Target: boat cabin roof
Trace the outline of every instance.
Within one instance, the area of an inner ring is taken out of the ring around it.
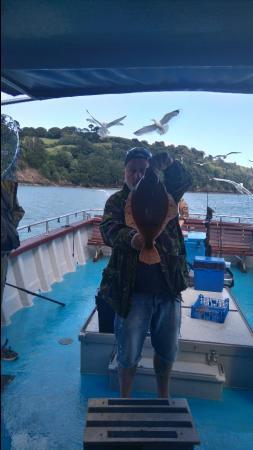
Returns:
[[[2,5],[3,30],[2,35],[2,92],[15,96],[23,94],[38,99],[100,94],[155,91],[199,91],[253,93],[253,68],[252,53],[253,31],[252,23],[253,11],[253,0],[211,0],[159,0],[155,1],[139,0],[89,0],[44,0],[40,2],[36,0],[3,0]]]

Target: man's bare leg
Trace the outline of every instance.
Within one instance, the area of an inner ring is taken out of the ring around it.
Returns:
[[[156,376],[157,387],[158,397],[161,398],[165,398],[169,399],[169,384],[173,363],[165,363],[155,352],[153,360],[154,368]]]
[[[136,371],[136,366],[132,368],[118,368],[119,381],[120,387],[120,394],[122,398],[129,398],[131,395],[132,386],[134,378]]]

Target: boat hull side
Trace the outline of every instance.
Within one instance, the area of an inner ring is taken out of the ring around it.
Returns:
[[[77,265],[81,264],[85,264],[89,256],[89,249],[87,245],[88,239],[91,232],[92,224],[88,222],[78,226],[72,227],[45,235],[23,241],[18,249],[10,254],[8,266],[7,278],[7,282],[14,285],[37,293],[50,291],[53,283],[61,281],[65,274],[76,270]],[[12,287],[5,285],[4,296],[2,306],[2,325],[7,325],[10,321],[13,314],[23,307],[29,307],[33,305],[33,296]]]

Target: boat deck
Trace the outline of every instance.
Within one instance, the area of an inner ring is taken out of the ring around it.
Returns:
[[[107,375],[80,375],[80,343],[77,338],[80,329],[94,306],[94,296],[107,259],[103,259],[95,264],[90,260],[76,271],[64,276],[64,280],[53,285],[49,296],[66,302],[65,308],[37,299],[32,307],[20,310],[12,316],[11,324],[1,330],[8,335],[10,345],[19,353],[19,359],[13,362],[2,362],[2,373],[10,376],[10,382],[5,387],[2,397],[3,414],[2,419],[2,449],[7,450],[83,450],[83,436],[88,398],[118,397],[119,393],[109,388]],[[251,450],[253,441],[252,420],[253,391],[248,389],[236,389],[224,388],[222,398],[218,401],[187,397],[201,441],[200,450],[219,450],[224,447],[234,450]],[[247,300],[246,315],[251,314],[252,270],[249,274],[242,274],[235,269],[235,283],[241,307]],[[148,393],[133,392],[134,397],[145,398],[156,397]],[[58,342],[60,338],[73,338],[71,345],[62,345]],[[241,281],[237,285],[237,277]]]
[[[198,291],[191,288],[189,288],[183,292],[182,315],[180,338],[182,340],[196,341],[203,342],[245,346],[253,346],[253,333],[251,328],[244,316],[237,303],[230,292],[226,288],[221,292]],[[195,301],[200,293],[208,297],[215,298],[229,298],[230,309],[224,323],[218,323],[210,321],[191,318],[191,306]],[[98,332],[98,316],[95,311],[85,330],[87,332]]]
[[[220,293],[205,291],[199,291],[189,288],[183,292],[183,300],[181,332],[181,339],[205,342],[211,342],[223,344],[249,346],[253,346],[253,333],[238,305],[229,291],[225,289]],[[229,311],[224,323],[218,323],[210,321],[191,318],[191,311],[190,307],[196,300],[199,294],[202,294],[211,298],[229,298]],[[188,306],[190,308],[184,308],[184,306]]]

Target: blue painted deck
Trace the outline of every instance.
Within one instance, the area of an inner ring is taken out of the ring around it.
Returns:
[[[253,271],[252,269],[246,273],[242,273],[238,268],[232,268],[235,278],[235,285],[232,291],[233,294],[239,301],[240,308],[245,316],[247,317],[247,320],[253,330]]]
[[[2,401],[3,408],[2,437],[2,449],[9,450],[81,450],[88,397],[118,397],[117,393],[109,390],[107,376],[82,376],[79,369],[80,355],[79,331],[94,304],[94,296],[101,277],[101,271],[106,263],[105,259],[94,264],[90,261],[84,266],[79,266],[76,272],[66,275],[63,282],[54,284],[49,296],[67,303],[65,308],[36,298],[33,307],[21,310],[12,317],[12,323],[2,330],[4,337],[7,333],[11,345],[19,354],[19,360],[12,362],[3,362],[2,373],[15,375],[15,379],[4,390]],[[225,448],[232,450],[248,450],[252,449],[253,435],[252,419],[253,409],[253,391],[225,389],[222,400],[214,401],[199,399],[188,399],[201,441],[200,450],[218,450]],[[240,302],[241,307],[253,326],[252,292],[253,288],[253,271],[245,275],[234,269],[235,277],[235,285],[234,292]],[[73,338],[73,343],[69,345],[62,345],[57,341],[63,337]],[[135,396],[148,396],[143,393]]]

